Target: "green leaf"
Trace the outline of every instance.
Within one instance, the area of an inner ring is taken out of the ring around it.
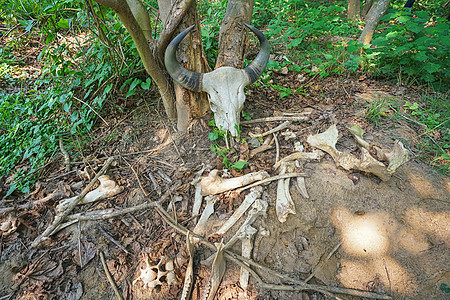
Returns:
[[[69,112],[70,108],[72,104],[72,101],[67,101],[69,102],[65,102],[63,106],[63,110],[66,112]]]
[[[135,89],[136,86],[142,82],[143,81],[137,78],[135,78],[131,84],[129,90]]]
[[[111,84],[107,85],[104,90],[103,94],[108,94],[111,90],[113,86],[112,82]]]
[[[135,94],[136,90],[135,89],[131,89],[127,92],[126,97],[127,98]]]
[[[249,163],[246,161],[239,160],[239,161],[232,165],[231,168],[235,168],[239,170],[243,170],[241,169],[245,168],[243,167]]]
[[[78,112],[76,109],[71,115],[70,120],[71,118],[71,122],[75,122],[78,118],[79,117]]]
[[[150,87],[151,83],[151,79],[149,76],[146,81],[141,83],[141,88],[145,90],[148,90]]]
[[[58,22],[58,24],[57,22],[58,27],[63,28],[70,28],[70,24],[71,18],[70,21],[67,19],[61,18]]]
[[[219,137],[218,133],[216,132],[210,132],[208,135],[208,137],[210,141],[214,141],[218,139]]]
[[[423,67],[423,69],[427,71],[427,72],[431,74],[432,73],[439,71],[440,71],[441,66],[438,64],[433,63],[430,62],[426,63]]]

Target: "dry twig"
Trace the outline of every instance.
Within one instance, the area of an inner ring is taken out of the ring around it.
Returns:
[[[117,287],[117,286],[108,269],[103,252],[101,251],[99,251],[99,255],[105,272],[108,280],[114,291],[118,300],[123,300],[123,298],[120,292]]]

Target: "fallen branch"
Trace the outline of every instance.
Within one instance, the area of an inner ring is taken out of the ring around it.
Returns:
[[[100,176],[102,176],[108,169],[115,159],[111,157],[107,159],[102,168],[96,175],[94,178],[83,190],[66,209],[66,210],[59,214],[55,216],[54,221],[47,227],[45,231],[34,240],[31,245],[33,247],[37,247],[43,242],[49,238],[49,236],[58,226],[70,213],[92,188]]]
[[[123,298],[119,290],[118,289],[116,284],[110,273],[106,263],[104,255],[102,251],[99,251],[99,253],[100,259],[102,264],[108,280],[114,291],[118,300],[123,300]]]
[[[309,116],[306,116],[311,114],[311,112],[307,112],[309,113],[302,113],[306,115],[304,116],[281,116],[269,117],[251,120],[241,121],[241,125],[245,125],[264,122],[283,121],[304,121],[309,120]]]

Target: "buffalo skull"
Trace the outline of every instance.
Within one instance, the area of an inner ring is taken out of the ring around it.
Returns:
[[[240,114],[242,110],[245,99],[244,88],[255,81],[261,75],[267,64],[269,58],[270,46],[266,38],[261,31],[250,25],[244,23],[258,38],[260,42],[260,51],[256,58],[244,69],[238,69],[231,67],[221,67],[209,73],[198,73],[190,71],[182,67],[176,58],[176,50],[179,44],[194,26],[189,27],[175,37],[168,46],[165,53],[165,65],[170,75],[177,83],[186,88],[193,91],[198,92],[207,92],[211,110],[214,112],[216,126],[231,133],[234,137],[238,136],[238,132],[237,127],[239,126]]]

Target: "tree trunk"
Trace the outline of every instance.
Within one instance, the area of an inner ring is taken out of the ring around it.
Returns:
[[[348,18],[355,20],[360,13],[361,6],[360,1],[361,0],[348,0]]]
[[[365,4],[362,10],[362,16],[365,20],[367,15],[367,14],[371,7],[372,7],[373,1],[374,0],[366,0]]]
[[[229,0],[227,6],[226,12],[221,24],[219,39],[218,54],[215,67],[216,69],[223,66],[229,66],[237,68],[243,68],[244,55],[246,48],[248,36],[248,30],[242,23],[250,23],[252,15],[254,0]]]
[[[196,72],[204,73],[210,70],[205,57],[201,39],[201,32],[199,18],[197,13],[195,0],[193,1],[174,34],[174,36],[190,26],[195,24],[195,29],[189,34],[179,46],[178,59],[185,69]],[[198,93],[190,91],[174,83],[174,87],[176,98],[177,122],[177,129],[181,131],[187,130],[193,119],[203,116],[209,109],[209,103],[206,93]],[[167,5],[168,2],[176,3],[176,0],[159,0],[160,13],[164,24],[168,24],[171,15],[167,8],[172,8]]]
[[[162,101],[167,115],[170,120],[176,120],[175,99],[175,95],[169,77],[165,75],[165,68],[156,60],[150,47],[151,37],[151,28],[149,16],[144,6],[137,0],[94,0],[98,3],[112,8],[117,14],[129,33],[133,40],[146,70],[153,80],[161,92]]]
[[[370,44],[375,30],[378,24],[380,18],[384,15],[388,8],[391,0],[379,0],[375,2],[375,3],[368,12],[366,20],[366,24],[362,33],[358,40],[358,44]]]

